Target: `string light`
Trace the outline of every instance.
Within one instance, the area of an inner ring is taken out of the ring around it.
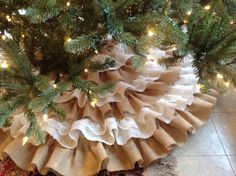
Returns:
[[[48,115],[49,114],[45,113],[43,115],[43,120],[46,121],[47,121],[48,117]]]
[[[57,88],[57,84],[53,84],[53,88]]]
[[[204,88],[204,85],[200,84],[197,84],[197,88],[200,90]]]
[[[213,15],[216,15],[216,12],[213,12]]]
[[[228,88],[230,86],[230,82],[225,82],[225,86]]]
[[[18,11],[20,15],[25,15],[27,12],[27,10],[25,9],[19,9]]]
[[[91,106],[94,107],[97,105],[95,104],[99,101],[97,99],[93,99],[91,103]]]
[[[84,18],[82,17],[78,17],[79,20],[84,21]]]
[[[219,79],[223,79],[224,78],[222,74],[217,74],[217,78]]]
[[[88,69],[84,69],[84,72],[88,73],[89,72]]]
[[[10,16],[8,15],[6,15],[6,18],[8,22],[11,22],[12,20]]]
[[[209,5],[207,5],[203,8],[206,10],[210,10],[211,6]]]
[[[25,136],[22,141],[22,145],[25,145],[28,141],[29,138],[26,136]]]
[[[189,21],[186,19],[183,20],[184,24],[187,24]]]
[[[154,36],[154,32],[152,31],[148,31],[148,36],[150,37]]]
[[[24,38],[25,38],[25,36],[22,32],[21,37]]]
[[[67,3],[66,3],[67,8],[68,7],[72,4],[68,1]]]
[[[95,53],[98,54],[98,50],[95,50]]]
[[[234,21],[231,21],[230,23],[231,25],[234,24]]]
[[[46,121],[47,121],[48,117],[48,108],[46,108],[48,107],[44,108],[43,120]]]
[[[6,35],[2,35],[1,38],[4,40],[6,40],[7,36],[6,38]]]
[[[1,67],[4,68],[8,68],[9,66],[7,63],[7,61],[3,61],[1,64]]]
[[[66,41],[69,42],[72,40],[70,37],[69,38],[68,37]]]
[[[192,14],[192,11],[188,10],[186,14],[189,16]]]

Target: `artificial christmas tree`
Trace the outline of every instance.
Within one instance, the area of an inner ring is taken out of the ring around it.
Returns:
[[[131,169],[137,161],[142,166],[146,166],[156,159],[166,156],[175,145],[180,145],[187,140],[188,133],[194,133],[208,118],[216,99],[216,93],[212,90],[210,95],[201,94],[197,85],[198,79],[195,74],[195,68],[202,82],[209,79],[205,85],[209,86],[219,73],[224,74],[221,82],[230,81],[235,82],[235,73],[229,72],[229,68],[234,71],[235,27],[231,20],[233,6],[226,6],[234,1],[224,1],[210,2],[202,8],[200,1],[186,1],[150,0],[146,1],[134,0],[123,0],[77,1],[51,0],[46,2],[39,0],[30,2],[22,1],[0,0],[1,8],[0,21],[2,55],[0,84],[2,89],[0,104],[0,121],[1,131],[0,152],[8,155],[22,168],[26,170],[37,169],[44,175],[50,170],[63,175],[93,175],[103,169],[110,171],[124,170]],[[224,13],[219,17],[224,23],[218,23],[213,14],[223,9]],[[224,58],[220,57],[214,58],[220,51],[224,48]],[[209,29],[218,24],[219,28],[216,33]],[[220,37],[221,45],[216,45],[220,42],[214,37],[224,31]],[[214,34],[209,42],[204,34],[211,34]],[[213,67],[210,71],[204,68],[205,64]],[[199,35],[203,36],[201,42],[196,41]],[[225,70],[221,67],[224,63],[228,66]],[[228,22],[232,28],[226,30]],[[205,26],[198,25],[201,21]]]

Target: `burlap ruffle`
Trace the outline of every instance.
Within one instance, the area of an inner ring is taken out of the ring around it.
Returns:
[[[22,136],[18,136],[16,139],[12,138],[9,132],[0,131],[0,150],[3,156],[8,156],[21,168],[25,170],[31,170],[37,168],[41,174],[46,174],[50,169],[61,175],[72,176],[84,176],[93,175],[103,169],[107,169],[109,171],[128,170],[133,168],[135,163],[137,162],[142,166],[146,166],[155,160],[166,156],[174,146],[181,146],[188,138],[188,133],[193,133],[202,125],[206,122],[210,114],[212,108],[216,100],[216,98],[210,95],[202,94],[204,95],[196,94],[193,101],[192,105],[188,106],[184,111],[176,111],[173,120],[168,124],[156,119],[157,128],[151,137],[147,139],[134,139],[136,138],[129,139],[127,143],[123,145],[107,145],[101,142],[97,142],[89,141],[83,137],[80,138],[80,142],[75,149],[66,149],[49,136],[45,144],[38,146],[34,146],[28,142],[24,147],[22,144]]]

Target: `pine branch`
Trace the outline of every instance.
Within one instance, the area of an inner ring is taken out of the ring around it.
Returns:
[[[31,137],[37,142],[41,143],[45,143],[45,137],[46,137],[44,132],[41,129],[37,121],[36,115],[33,112],[29,111],[27,112],[26,113],[27,119],[29,122],[29,126],[26,132],[26,136]]]
[[[132,60],[132,67],[138,72],[142,71],[144,65],[146,60],[146,57],[138,56],[140,55],[136,55],[131,58]]]
[[[101,71],[106,70],[115,66],[116,64],[115,60],[112,58],[108,57],[106,58],[105,59],[103,63],[102,63],[98,61],[94,62],[95,61],[88,61],[90,62],[86,64],[88,65],[87,67],[89,71],[90,71],[90,70],[94,72],[97,71]]]
[[[86,52],[84,51],[91,48],[95,50],[96,50],[96,44],[100,39],[99,37],[93,36],[82,36],[76,39],[74,39],[70,41],[65,44],[65,50],[70,53],[74,54],[78,54],[78,55],[84,52]]]
[[[54,103],[50,103],[49,105],[49,109],[54,113],[58,116],[56,117],[59,117],[59,120],[64,120],[62,121],[66,120],[66,118],[65,120],[66,114],[64,110],[65,109],[60,108]]]
[[[56,88],[54,89],[52,89],[46,90],[36,97],[29,103],[28,108],[31,109],[36,112],[41,111],[51,103],[55,98],[63,92],[67,90],[71,85],[69,82],[66,82],[62,81],[58,83]]]

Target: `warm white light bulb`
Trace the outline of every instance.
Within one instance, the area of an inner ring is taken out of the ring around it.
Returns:
[[[26,136],[25,136],[22,141],[22,145],[25,145],[28,141],[29,138]]]
[[[154,32],[152,31],[148,31],[148,36],[152,37],[154,34]]]
[[[208,10],[212,7],[210,5],[206,5],[204,8],[206,10]]]
[[[230,23],[231,25],[234,24],[234,21],[231,21]]]
[[[67,42],[70,42],[72,40],[69,36],[69,38],[67,38]]]
[[[96,105],[94,101],[92,101],[91,104],[92,107],[95,107]]]
[[[189,16],[192,14],[192,11],[188,10],[186,14]]]
[[[197,88],[200,90],[205,86],[201,84],[197,84]]]
[[[224,78],[222,74],[217,74],[217,78],[219,79],[223,79]]]
[[[92,100],[91,105],[93,107],[95,107],[98,100],[96,98]]]
[[[230,86],[230,82],[225,82],[225,86],[228,88]]]
[[[84,69],[84,72],[88,73],[89,72],[88,69]]]
[[[53,87],[56,88],[57,88],[57,84],[53,84]]]
[[[7,62],[8,61],[4,61],[1,63],[1,67],[4,68],[8,68],[9,66]]]
[[[12,20],[10,16],[8,15],[6,15],[6,18],[8,22],[11,22]]]
[[[46,114],[43,114],[43,120],[46,121],[47,121],[48,117],[48,114],[44,113]]]
[[[95,53],[98,54],[98,50],[95,50]]]
[[[6,40],[7,36],[6,38],[6,35],[2,35],[1,38],[4,40]]]
[[[189,21],[186,19],[184,19],[183,22],[185,24],[187,24]]]
[[[68,5],[68,7],[72,4],[68,1],[66,4],[67,7]]]

